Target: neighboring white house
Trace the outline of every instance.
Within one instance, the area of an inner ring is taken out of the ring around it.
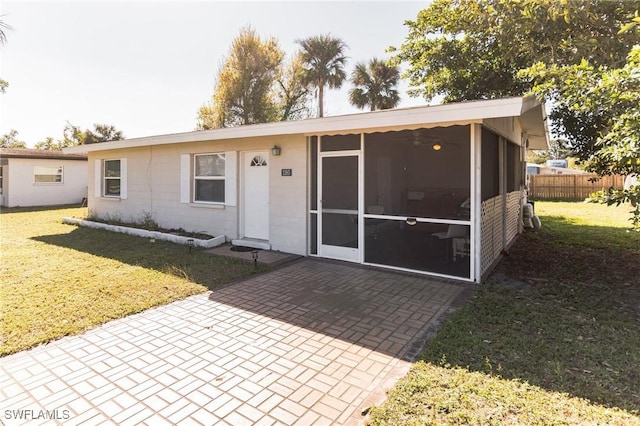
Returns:
[[[532,98],[512,98],[380,111],[330,117],[155,136],[67,148],[67,153],[89,153],[89,211],[97,217],[116,217],[124,221],[140,221],[150,216],[161,226],[223,236],[236,244],[333,259],[480,282],[519,232],[525,173],[525,149],[549,149],[544,106]]]
[[[0,148],[0,205],[5,207],[57,205],[79,203],[87,196],[88,165],[86,155],[78,154],[65,154],[61,151],[32,149]]]
[[[545,165],[531,163],[527,163],[527,174],[530,175],[581,175],[588,174],[590,173],[583,170],[567,168],[565,167],[560,167]]]

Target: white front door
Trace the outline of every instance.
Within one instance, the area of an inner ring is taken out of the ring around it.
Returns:
[[[266,240],[269,240],[269,160],[268,151],[243,152],[243,219],[244,237]]]

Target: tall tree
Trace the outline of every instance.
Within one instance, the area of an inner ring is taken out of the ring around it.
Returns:
[[[6,44],[7,39],[6,32],[12,29],[13,28],[2,20],[0,20],[0,46]],[[6,81],[0,78],[0,93],[5,93],[6,89],[9,85],[10,84]]]
[[[305,84],[303,63],[299,52],[298,51],[288,63],[283,64],[276,78],[275,97],[277,103],[278,117],[279,121],[285,121],[306,118],[309,116],[309,97],[310,93],[308,85]]]
[[[550,98],[556,106],[554,111],[561,112],[566,116],[574,117],[578,125],[572,125],[562,122],[554,123],[556,132],[563,134],[574,140],[580,140],[582,145],[578,153],[580,159],[586,162],[586,169],[601,176],[615,174],[640,176],[640,93],[640,45],[636,45],[629,54],[626,64],[620,68],[595,67],[584,61],[577,65],[548,67],[540,63],[528,70],[527,74],[537,80],[533,91],[539,96]],[[611,189],[598,193],[593,200],[611,205],[630,201],[633,208],[632,222],[635,229],[640,231],[640,186],[634,186],[621,190]]]
[[[113,125],[103,124],[94,124],[94,130],[88,130],[90,129],[85,130],[85,139],[83,144],[88,144],[120,140],[124,139],[124,135],[122,131],[116,129]]]
[[[384,61],[374,58],[368,63],[357,63],[351,77],[351,81],[354,86],[349,92],[349,96],[351,104],[361,109],[369,106],[371,111],[383,109],[388,109],[396,107],[400,101],[400,97],[397,88],[399,82],[400,74],[397,67],[389,65]]]
[[[282,62],[284,55],[275,38],[261,39],[254,29],[245,26],[234,40],[227,56],[218,75],[215,91],[211,103],[200,108],[198,125],[198,129],[207,129],[276,121],[277,113],[272,91],[274,82]]]
[[[346,73],[344,68],[347,60],[345,53],[347,46],[345,42],[338,38],[333,37],[329,34],[324,34],[297,41],[301,48],[301,58],[304,64],[304,79],[305,83],[314,87],[318,90],[318,116],[323,118],[324,110],[324,87],[333,88],[340,88],[346,79]]]
[[[17,139],[18,131],[13,129],[7,133],[1,136],[0,137],[0,147],[5,148],[26,148],[26,142]]]
[[[404,75],[412,85],[409,95],[423,96],[428,100],[441,96],[445,102],[503,97],[525,94],[531,87],[531,81],[518,78],[518,72],[540,61],[546,64],[568,65],[577,64],[584,58],[594,65],[622,66],[632,45],[638,41],[633,33],[618,34],[621,25],[630,21],[639,6],[637,1],[608,1],[574,0],[570,1],[542,0],[436,0],[419,13],[416,20],[406,22],[410,32],[400,48],[389,48],[396,53],[392,59],[396,65],[405,61],[410,65]]]
[[[4,45],[7,41],[6,32],[4,31],[8,31],[12,29],[12,27],[6,23],[3,19],[0,19],[0,45]]]
[[[94,124],[93,130],[89,129],[83,130],[79,127],[67,122],[67,123],[63,131],[63,140],[58,142],[59,146],[62,147],[89,144],[125,139],[122,131],[116,129],[113,125],[101,124]]]
[[[35,149],[50,150],[60,150],[62,147],[60,143],[60,141],[56,141],[53,137],[46,137],[45,139],[36,143],[34,147]]]

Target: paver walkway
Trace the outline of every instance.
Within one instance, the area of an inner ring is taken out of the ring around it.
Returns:
[[[363,421],[361,410],[384,399],[384,391],[408,370],[410,358],[429,329],[454,301],[468,293],[469,286],[434,279],[370,269],[334,262],[302,260],[277,270],[210,292],[114,321],[80,335],[66,338],[3,358],[0,362],[0,421],[6,424],[112,424],[125,425],[200,424],[204,425],[281,424],[357,424]]]

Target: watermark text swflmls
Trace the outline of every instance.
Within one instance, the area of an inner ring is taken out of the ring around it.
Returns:
[[[8,409],[4,411],[4,418],[7,420],[66,420],[70,419],[70,411],[66,409],[42,410],[44,409]]]

